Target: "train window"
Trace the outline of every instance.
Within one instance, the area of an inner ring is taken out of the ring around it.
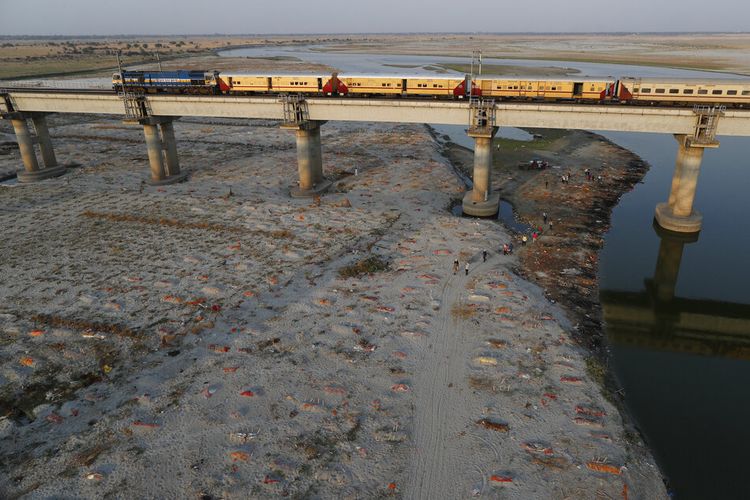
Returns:
[[[735,90],[727,90],[727,95],[737,95],[737,91]]]
[[[655,93],[665,93],[665,89],[657,89],[659,88],[655,89]]]
[[[698,92],[699,95],[706,95],[708,92],[708,90],[704,89],[699,89]]]
[[[743,90],[742,93],[743,96],[747,96],[750,95],[750,90]]]
[[[554,86],[550,88],[552,89],[550,90],[556,90],[558,89]]]
[[[650,93],[651,91],[651,89],[649,88],[642,88],[641,91],[643,93]]]
[[[679,93],[679,89],[669,89],[669,93],[672,94],[677,94]]]
[[[713,90],[712,93],[714,95],[720,95],[724,92],[721,90]]]
[[[527,86],[527,90],[531,90],[533,88],[530,86],[531,85]]]
[[[513,86],[514,91],[515,90],[518,90],[518,86]]]
[[[683,92],[685,94],[692,94],[694,93],[693,89],[684,89]]]

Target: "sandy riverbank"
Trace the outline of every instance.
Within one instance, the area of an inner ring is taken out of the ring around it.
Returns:
[[[637,155],[593,133],[574,130],[527,129],[535,138],[531,142],[500,138],[495,140],[493,189],[513,205],[517,219],[530,227],[526,233],[531,244],[534,230],[541,235],[535,244],[521,248],[519,272],[543,288],[547,297],[562,304],[574,317],[579,340],[592,349],[600,349],[602,337],[601,313],[598,300],[597,273],[597,255],[609,226],[609,214],[621,196],[641,180],[648,167]],[[468,176],[472,174],[473,152],[449,142],[445,147],[445,155]],[[533,159],[548,162],[549,168],[542,170],[520,168]],[[570,178],[566,183],[561,180],[564,174]],[[545,212],[549,216],[546,223],[542,217]],[[518,249],[519,233],[514,239]],[[584,172],[587,168],[591,174],[589,179]]]
[[[323,128],[325,174],[337,181],[334,192],[317,201],[289,199],[288,190],[296,177],[295,139],[272,122],[182,119],[176,125],[182,164],[192,174],[188,183],[160,188],[141,186],[148,165],[141,131],[111,119],[52,116],[50,123],[59,158],[84,164],[62,178],[27,186],[0,188],[0,219],[4,231],[0,319],[0,491],[6,497],[46,498],[64,491],[74,497],[116,496],[210,498],[291,497],[520,498],[660,498],[665,494],[656,465],[587,369],[591,355],[573,340],[573,326],[562,310],[516,271],[531,267],[532,250],[506,257],[495,250],[512,236],[494,221],[457,219],[445,207],[464,190],[425,127],[327,124]],[[388,270],[346,279],[339,272],[371,255],[389,262]],[[16,149],[0,154],[1,169],[20,164]],[[469,276],[450,272],[454,257],[470,264]],[[615,156],[616,152],[592,146],[594,153]],[[481,250],[491,249],[487,262],[482,262]]]
[[[301,35],[275,36],[231,35],[150,37],[146,36],[114,37],[68,37],[30,38],[0,37],[0,79],[35,78],[75,74],[108,77],[117,67],[115,53],[121,51],[125,66],[156,69],[156,52],[161,56],[164,69],[188,68],[217,70],[280,71],[323,71],[328,69],[318,65],[286,60],[286,67],[270,64],[267,59],[223,58],[216,56],[217,52],[233,48],[315,46],[323,52],[432,56],[436,65],[431,69],[440,72],[446,67],[466,72],[473,51],[480,50],[485,58],[586,62],[680,68],[750,75],[750,33],[604,34],[435,34]],[[577,73],[569,68],[550,65],[537,68],[511,64],[495,65],[485,65],[485,74],[568,77]],[[463,58],[463,63],[443,60],[448,56]]]

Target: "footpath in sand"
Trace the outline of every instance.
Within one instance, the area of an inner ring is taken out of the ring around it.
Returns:
[[[187,183],[156,188],[140,184],[148,169],[141,131],[110,119],[52,116],[50,121],[59,159],[80,161],[84,166],[60,178],[29,186],[0,187],[0,223],[3,229],[0,295],[0,496],[6,498],[93,497],[188,498],[365,498],[391,496],[409,498],[661,498],[666,494],[651,455],[629,435],[620,416],[586,372],[587,353],[570,340],[570,326],[561,310],[546,300],[542,291],[513,273],[518,258],[497,251],[511,237],[496,222],[455,218],[445,207],[464,190],[427,131],[419,126],[324,125],[323,136],[325,173],[337,183],[321,200],[291,200],[287,191],[296,178],[294,139],[274,123],[225,120],[182,120],[175,122],[182,164],[192,175]],[[389,263],[388,270],[344,278],[340,271],[374,255]],[[0,170],[20,165],[17,149],[7,147],[0,156]],[[452,263],[457,257],[462,269],[453,275]]]

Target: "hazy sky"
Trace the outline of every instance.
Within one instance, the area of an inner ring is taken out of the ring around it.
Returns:
[[[488,32],[730,31],[750,31],[750,0],[609,0],[605,1],[579,0],[433,0],[426,2],[415,0],[334,0],[0,0],[0,35],[67,34],[200,34],[223,33],[231,34],[314,33],[481,31]],[[709,6],[715,14],[707,12]]]

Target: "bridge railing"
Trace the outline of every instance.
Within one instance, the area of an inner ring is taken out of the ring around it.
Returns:
[[[68,90],[112,90],[112,85],[111,80],[106,78],[82,78],[80,79],[62,79],[58,80],[46,79],[12,80],[0,80],[0,89],[6,90],[13,89],[27,89],[40,90],[45,89]]]

